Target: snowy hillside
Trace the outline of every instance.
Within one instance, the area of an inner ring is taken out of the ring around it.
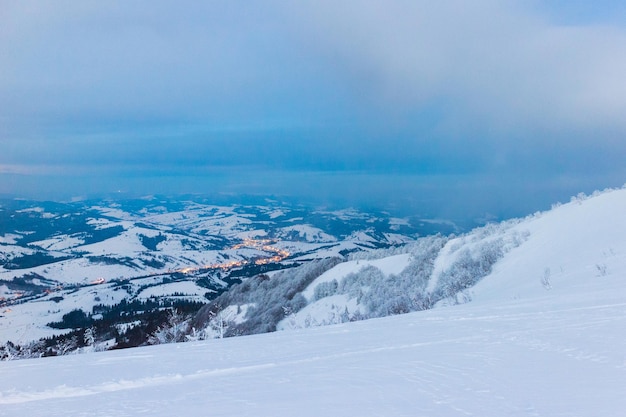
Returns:
[[[504,299],[524,301],[537,298],[548,299],[578,295],[581,290],[590,291],[589,297],[593,299],[595,291],[605,294],[605,288],[616,288],[613,296],[616,301],[625,300],[626,291],[626,189],[602,193],[588,198],[580,196],[568,203],[515,226],[512,230],[529,234],[528,241],[497,263],[491,275],[472,289],[472,296],[477,301],[484,302],[493,301],[500,302]]]
[[[615,303],[626,297],[626,220],[626,189],[595,194],[591,197],[577,196],[570,203],[556,207],[550,211],[483,227],[461,236],[449,239],[421,239],[409,250],[410,256],[398,255],[373,261],[363,260],[340,264],[313,282],[303,293],[309,303],[305,308],[286,318],[277,326],[281,329],[315,326],[470,302],[488,303],[517,302],[551,302],[557,297],[567,297],[570,293],[578,294],[583,287],[592,298],[595,292],[602,292],[606,286],[624,290],[614,292]]]
[[[313,276],[314,262],[296,275],[306,285],[298,294],[302,309],[284,318],[283,331],[259,335],[162,345],[117,351],[0,363],[0,416],[136,415],[142,413],[155,416],[184,415],[275,416],[291,415],[318,416],[323,414],[373,416],[619,416],[626,407],[626,333],[626,221],[626,189],[577,198],[548,212],[479,229],[455,238],[433,237],[416,242],[404,252],[328,263]],[[317,320],[334,311],[338,322],[359,310],[362,316],[380,314],[390,306],[430,309],[369,320],[303,329],[316,324],[301,315]],[[250,290],[285,286],[288,270],[250,282]],[[417,277],[419,296],[386,290],[379,283],[404,285],[408,272]],[[254,307],[251,303],[237,309],[226,306],[226,311],[242,312],[235,317],[238,325]],[[379,291],[386,296],[384,303],[371,295]]]
[[[626,303],[623,286],[614,280],[600,286],[590,279],[564,297],[550,291],[550,301],[534,303],[532,299],[481,302],[371,320],[310,329],[190,343],[171,344],[97,353],[7,362],[0,362],[0,415],[8,417],[101,416],[268,416],[316,416],[324,415],[452,417],[474,415],[484,417],[519,416],[543,416],[610,417],[622,415],[626,405],[624,390],[626,383],[626,335]]]

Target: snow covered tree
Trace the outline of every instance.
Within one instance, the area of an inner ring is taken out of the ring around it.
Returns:
[[[71,336],[62,340],[58,343],[56,351],[57,355],[66,355],[70,354],[74,352],[78,349],[79,343],[78,337],[75,335]]]
[[[0,360],[7,361],[16,359],[20,356],[20,351],[19,346],[15,345],[11,341],[7,341],[4,345],[0,345]]]
[[[233,312],[230,310],[220,310],[219,312],[215,313],[210,323],[211,328],[216,332],[217,338],[224,338],[227,330],[233,323]]]
[[[182,342],[185,341],[185,336],[188,332],[188,324],[184,315],[175,310],[171,311],[168,319],[166,323],[158,328],[148,339],[148,344],[161,344]]]
[[[85,347],[89,348],[94,346],[95,342],[95,332],[93,327],[92,327],[85,329],[83,340],[84,340]]]

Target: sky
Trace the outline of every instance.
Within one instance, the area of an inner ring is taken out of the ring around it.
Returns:
[[[347,205],[376,204],[436,216],[498,217],[527,214],[578,193],[626,183],[626,53],[626,6],[615,0],[437,1],[405,0],[377,1],[176,1],[0,1],[0,195],[57,200],[100,195],[256,194],[281,195]]]

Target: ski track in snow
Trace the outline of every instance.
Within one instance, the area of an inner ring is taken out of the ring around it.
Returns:
[[[616,416],[626,405],[622,390],[626,386],[625,341],[618,329],[626,328],[626,302],[585,308],[561,306],[529,311],[526,305],[496,306],[478,306],[468,305],[328,327],[229,339],[141,348],[120,351],[1,363],[0,368],[0,416],[140,415],[144,413],[163,417],[184,410],[187,415],[318,415],[332,410],[340,415],[533,416]]]

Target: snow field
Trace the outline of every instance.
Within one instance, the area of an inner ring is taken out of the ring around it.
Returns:
[[[466,305],[327,327],[190,343],[165,345],[91,354],[0,363],[0,415],[5,416],[127,416],[134,415],[169,416],[183,413],[190,416],[317,416],[330,413],[335,415],[384,416],[618,416],[626,406],[623,390],[626,383],[626,339],[620,330],[626,327],[626,304],[600,305],[587,301],[586,309],[558,301],[551,306],[506,303],[498,306]]]

